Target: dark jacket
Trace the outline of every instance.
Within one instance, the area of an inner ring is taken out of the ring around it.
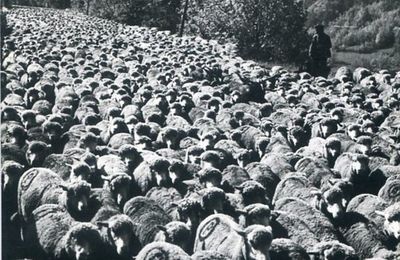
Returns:
[[[331,40],[329,36],[324,33],[320,33],[322,34],[315,34],[313,37],[312,43],[311,43],[309,51],[309,55],[314,59],[318,59],[329,58],[331,57],[331,53],[330,49],[332,48]]]

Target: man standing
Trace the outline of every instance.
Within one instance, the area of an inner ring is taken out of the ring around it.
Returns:
[[[330,37],[324,32],[324,26],[320,24],[315,27],[317,33],[313,37],[312,42],[309,49],[309,56],[311,57],[313,65],[312,72],[313,76],[322,76],[327,77],[330,70],[327,64],[327,59],[331,57],[331,51],[332,45]]]

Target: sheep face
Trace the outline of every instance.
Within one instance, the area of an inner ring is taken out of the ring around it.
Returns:
[[[335,127],[328,125],[322,125],[321,128],[322,135],[323,137],[327,137],[334,133],[337,130],[333,128]]]
[[[257,225],[253,225],[248,228],[245,237],[246,242],[249,246],[249,251],[247,252],[248,256],[248,259],[259,260],[269,260],[270,258],[268,252],[272,242],[272,232],[270,227],[268,227]]]
[[[75,182],[71,184],[68,187],[60,185],[62,189],[66,190],[66,195],[67,207],[70,213],[74,218],[82,216],[84,216],[88,209],[88,203],[90,191],[90,186],[88,183],[84,182]]]
[[[30,166],[34,167],[38,167],[42,165],[43,162],[46,157],[47,153],[47,145],[41,142],[36,142],[38,143],[31,143],[28,148],[26,152],[26,158]]]
[[[36,120],[35,114],[31,113],[27,113],[24,117],[23,115],[22,121],[23,125],[24,125],[25,129],[29,129],[37,125]]]
[[[249,224],[253,225],[254,224],[266,226],[269,226],[270,221],[269,216],[261,215],[253,215],[255,216],[250,216],[249,223]]]
[[[126,255],[129,251],[130,246],[131,234],[130,232],[126,232],[118,234],[113,231],[111,231],[111,236],[117,252],[120,255]]]
[[[360,179],[364,179],[367,175],[369,171],[368,160],[354,160],[351,165],[352,171],[351,176],[351,180]]]
[[[169,184],[171,180],[169,174],[168,169],[162,170],[161,169],[157,171],[156,170],[152,170],[153,178],[157,186],[165,186]]]
[[[113,195],[114,199],[117,203],[118,206],[122,207],[127,200],[128,200],[130,191],[130,187],[129,184],[125,183],[117,186],[112,186],[111,191]]]
[[[385,220],[384,227],[385,225],[385,230],[390,234],[398,240],[400,240],[400,218],[396,219],[398,220]]]
[[[214,142],[213,138],[207,137],[205,138],[204,138],[200,141],[199,146],[202,148],[207,151],[208,150],[213,149],[213,148],[215,144],[215,140]]]
[[[348,135],[352,140],[356,140],[360,135],[360,131],[357,129],[351,129],[353,130],[349,130],[347,134],[348,134]]]
[[[80,260],[97,259],[94,255],[96,249],[97,251],[101,244],[101,238],[97,228],[91,224],[85,223],[81,223],[72,228],[67,235],[66,250],[67,254],[71,259]]]
[[[75,259],[78,260],[85,260],[89,258],[90,254],[90,247],[89,242],[85,241],[80,241],[82,242],[75,241],[74,243],[73,250],[75,253]]]
[[[398,241],[400,241],[400,203],[396,203],[386,208],[384,212],[380,211],[376,211],[376,214],[380,215],[385,218],[384,227],[385,231],[391,236],[392,236]]]

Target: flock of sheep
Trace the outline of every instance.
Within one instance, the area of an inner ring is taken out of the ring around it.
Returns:
[[[295,260],[400,259],[400,72],[339,69],[333,78],[314,77],[304,72],[292,73],[279,66],[267,69],[237,56],[232,46],[193,37],[178,37],[166,31],[125,25],[68,11],[34,8],[15,8],[6,14],[13,33],[6,37],[1,75],[1,144],[3,259],[177,259]]]

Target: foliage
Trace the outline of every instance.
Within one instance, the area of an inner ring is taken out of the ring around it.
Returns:
[[[179,15],[180,5],[180,0],[100,0],[73,0],[72,5],[73,8],[87,14],[113,20],[130,25],[136,25],[154,27],[167,30],[176,31],[176,29],[180,19]]]
[[[63,9],[68,8],[72,5],[71,4],[70,0],[10,0],[9,2],[14,5],[32,6],[39,7],[43,7],[52,8]]]
[[[205,38],[222,39],[228,39],[233,40],[237,44],[239,52],[245,57],[268,60],[272,59],[286,61],[293,60],[298,56],[300,52],[306,48],[306,33],[303,26],[306,19],[302,4],[296,1],[290,0],[193,0],[189,8],[188,21],[188,25],[186,28],[186,33],[200,35]]]

